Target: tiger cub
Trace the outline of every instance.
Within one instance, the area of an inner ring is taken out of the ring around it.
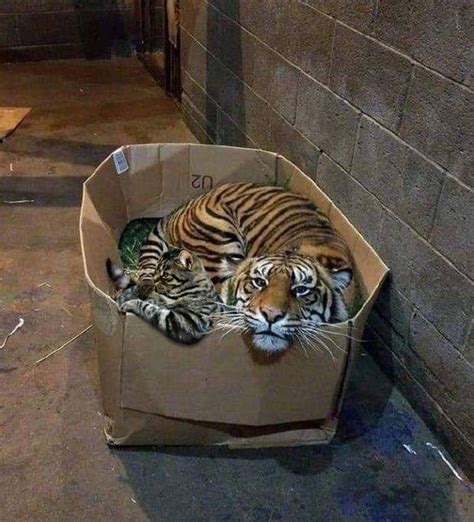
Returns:
[[[121,267],[107,260],[107,271],[115,286],[120,290],[116,296],[116,301],[121,311],[132,313],[149,323],[171,339],[177,342],[185,344],[192,344],[197,342],[213,327],[213,318],[219,311],[221,307],[220,299],[200,260],[189,252],[181,248],[167,247],[158,261],[154,278],[154,284],[146,297],[139,291],[139,287],[126,275]]]
[[[333,228],[327,216],[308,199],[275,186],[264,186],[251,183],[228,183],[220,186],[186,203],[158,221],[141,248],[139,263],[138,286],[140,292],[146,294],[153,285],[154,272],[167,242],[190,250],[202,260],[203,265],[217,289],[232,276],[235,306],[229,314],[229,324],[250,333],[255,348],[269,352],[285,351],[295,340],[313,340],[321,326],[346,320],[348,315],[345,297],[352,278],[352,259],[345,242]]]

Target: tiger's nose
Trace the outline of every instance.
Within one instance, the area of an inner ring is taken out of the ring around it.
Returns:
[[[269,323],[274,323],[284,318],[284,314],[281,310],[281,309],[270,307],[272,306],[264,306],[266,307],[262,307],[261,312],[263,316],[267,321]]]

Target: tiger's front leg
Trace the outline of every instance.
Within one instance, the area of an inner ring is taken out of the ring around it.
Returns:
[[[158,223],[149,234],[141,248],[139,259],[139,265],[137,287],[138,295],[140,299],[146,299],[154,287],[154,278],[159,261],[164,252],[168,251],[168,245],[161,236],[161,232],[160,223]]]

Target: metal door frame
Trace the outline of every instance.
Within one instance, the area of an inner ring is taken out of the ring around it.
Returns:
[[[168,94],[180,102],[181,98],[180,53],[179,8],[180,0],[135,0],[135,8],[137,35],[137,51],[139,58],[147,69],[152,75],[165,89]],[[152,14],[153,10],[156,6],[157,2],[161,2],[163,15],[163,23],[161,29],[163,33],[163,49],[164,57],[162,67],[153,56],[156,50],[153,47],[154,32],[157,28],[153,28],[153,19]],[[170,26],[173,22],[176,26],[176,37],[174,42],[172,37],[171,39]],[[171,20],[169,14],[169,9],[173,9],[173,17]]]

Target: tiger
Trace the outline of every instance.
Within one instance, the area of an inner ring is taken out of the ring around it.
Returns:
[[[200,259],[188,251],[184,249],[166,245],[166,249],[162,254],[156,267],[153,289],[149,293],[145,300],[140,297],[136,281],[131,277],[117,264],[107,258],[106,265],[108,274],[118,291],[115,300],[121,312],[125,313],[129,312],[143,319],[175,342],[188,345],[197,343],[213,326],[213,319],[221,309],[221,300],[208,276]]]
[[[137,290],[141,296],[146,296],[154,284],[154,275],[160,259],[168,243],[187,249],[201,259],[202,263],[217,291],[226,299],[229,324],[249,334],[254,348],[266,352],[281,352],[287,350],[295,340],[304,339],[324,325],[345,321],[349,317],[345,295],[353,279],[353,267],[352,258],[346,243],[331,225],[329,218],[309,199],[280,187],[241,182],[223,184],[196,198],[190,200],[159,220],[149,233],[140,250]],[[233,304],[229,304],[229,281],[233,282]]]
[[[311,344],[311,340],[321,334],[320,326],[345,321],[348,317],[346,306],[342,292],[350,282],[350,273],[346,270],[337,271],[337,277],[332,278],[315,258],[290,252],[284,252],[248,259],[238,265],[235,276],[224,283],[222,295],[229,295],[229,283],[233,285],[232,298],[234,310],[223,312],[219,324],[251,331],[252,344],[255,348],[267,352],[278,352],[286,350],[293,340]]]

